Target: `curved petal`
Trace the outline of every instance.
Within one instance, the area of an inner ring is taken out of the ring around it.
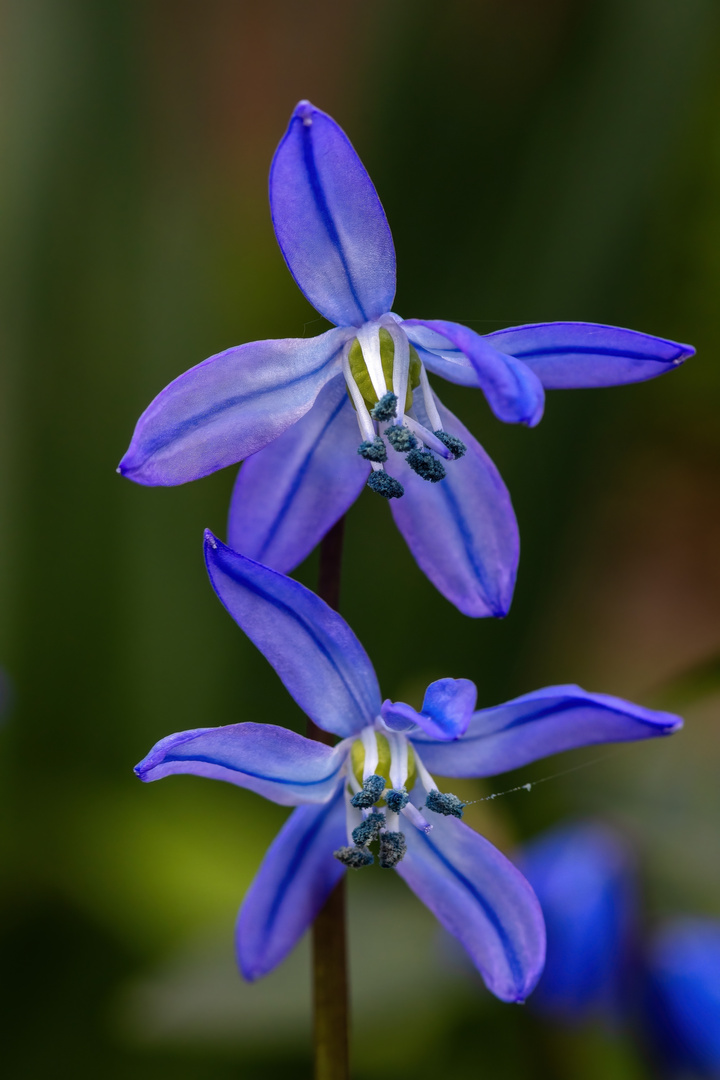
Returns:
[[[532,990],[542,971],[545,954],[545,930],[540,906],[530,885],[519,871],[493,845],[455,818],[432,814],[433,828],[428,834],[412,827],[406,831],[407,853],[397,867],[397,872],[450,933],[457,937],[469,954],[491,992],[504,1001],[522,1002]]]
[[[593,1016],[618,1017],[629,1002],[626,997],[633,954],[633,937],[637,929],[638,903],[635,886],[635,872],[629,848],[620,834],[594,821],[562,825],[545,832],[525,846],[519,865],[535,891],[545,918],[547,933],[547,958],[545,970],[530,1004],[567,1021],[581,1021]]]
[[[233,551],[218,540],[208,531],[205,535],[205,555],[208,572],[215,592],[233,618],[265,656],[297,703],[319,727],[343,737],[352,735],[374,720],[380,708],[380,694],[374,670],[366,653],[346,622],[316,595],[299,583]]]
[[[481,388],[481,384],[475,369],[470,361],[460,349],[454,347],[450,341],[426,325],[412,325],[405,329],[408,337],[415,347],[422,362],[428,370],[451,382],[468,387]],[[402,323],[398,315],[397,322]]]
[[[354,411],[347,396],[344,378],[340,375],[327,384],[305,416],[270,444],[246,460],[239,472],[231,502],[228,527],[228,546],[283,573],[289,573],[312,551],[326,533],[353,503],[366,483],[370,465],[356,453],[361,440]]]
[[[333,857],[333,851],[347,843],[343,788],[341,784],[335,797],[324,805],[300,807],[292,813],[269,849],[240,909],[236,930],[236,948],[238,963],[244,977],[252,981],[267,974],[284,959],[316,917],[330,893],[345,871],[344,866]]]
[[[314,338],[258,341],[233,348],[211,357],[174,380],[154,400],[139,419],[129,448],[117,471],[137,482],[148,486],[175,485],[194,480],[239,461],[271,442],[308,411],[324,384],[339,370],[343,346],[349,331],[334,329]]]
[[[450,777],[480,777],[497,775],[559,752],[598,743],[631,741],[671,734],[683,726],[683,719],[673,714],[647,709],[611,695],[590,693],[575,685],[561,685],[547,687],[512,700],[504,704],[476,712],[461,743],[453,744],[425,739],[421,733],[412,737],[421,749],[422,759],[429,771]]]
[[[221,727],[190,730],[167,737],[160,741],[134,771],[144,782],[152,781],[174,774],[192,774],[229,782],[252,791],[283,806],[327,801],[337,786],[349,749],[347,743],[340,743],[332,748],[284,728],[268,724],[243,723]]]
[[[516,521],[509,494],[494,464],[471,433],[438,401],[438,407],[443,424],[450,433],[459,436],[468,448],[464,458],[447,463],[445,479],[435,484],[428,483],[410,469],[402,456],[390,450],[389,471],[404,485],[405,495],[390,502],[393,516],[419,566],[440,592],[463,613],[472,617],[503,616],[510,610],[519,554],[519,539]]]
[[[276,151],[270,171],[270,200],[275,233],[287,265],[302,292],[318,311],[335,324],[358,326],[389,311],[395,294],[395,255],[391,232],[375,189],[351,142],[333,119],[304,100],[295,109],[286,133]]]
[[[486,339],[494,348],[518,358],[536,373],[545,388],[555,389],[604,387],[648,380],[677,367],[696,352],[692,346],[627,329],[591,323],[575,322],[552,322],[515,327],[488,334]]]
[[[446,340],[451,349],[458,350],[467,357],[475,371],[479,383],[493,412],[500,420],[510,423],[523,423],[534,427],[542,417],[544,406],[544,390],[538,376],[520,360],[505,354],[471,329],[456,323],[440,320],[424,320],[410,319],[402,323],[410,340],[414,342],[414,328],[422,327],[432,331]],[[443,366],[437,365],[433,368],[439,374],[443,375],[452,362],[447,357]]]
[[[475,684],[465,679],[444,678],[428,685],[421,712],[402,702],[394,703],[386,699],[381,708],[381,716],[390,729],[405,732],[416,725],[432,738],[448,741],[460,738],[467,728],[476,703],[477,691]]]

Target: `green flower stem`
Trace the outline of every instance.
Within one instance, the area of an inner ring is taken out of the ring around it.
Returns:
[[[349,1024],[345,892],[345,877],[334,889],[313,924],[312,939],[315,1080],[349,1080]],[[343,516],[321,542],[318,583],[318,595],[335,610],[339,610],[339,604],[344,523]],[[307,736],[331,745],[335,739],[308,720]]]

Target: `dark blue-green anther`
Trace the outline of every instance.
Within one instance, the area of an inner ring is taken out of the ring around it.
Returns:
[[[456,459],[462,458],[467,451],[467,446],[461,439],[443,430],[438,430],[433,433],[450,451]]]
[[[352,838],[355,844],[359,846],[364,847],[377,838],[381,829],[385,823],[385,815],[373,809],[373,812],[358,825],[352,832]]]
[[[383,471],[378,470],[372,472],[368,478],[367,485],[370,489],[388,499],[402,497],[404,493],[404,489],[401,483]]]
[[[397,398],[395,394],[391,392],[387,392],[382,396],[371,410],[371,416],[376,420],[380,422],[388,421],[394,418],[397,414]]]
[[[386,832],[381,835],[378,859],[381,868],[394,868],[402,859],[406,853],[407,849],[407,845],[405,837],[402,832]]]
[[[374,860],[372,853],[365,848],[345,846],[338,849],[333,852],[334,857],[346,866],[353,869],[359,869],[372,864]]]
[[[386,803],[390,811],[396,813],[400,813],[407,804],[409,800],[409,793],[405,790],[392,789],[386,793],[385,798]]]
[[[375,436],[372,441],[367,440],[362,442],[358,447],[357,452],[360,456],[367,460],[380,463],[384,463],[387,459],[387,450],[381,436]]]
[[[351,799],[351,805],[357,808],[369,808],[380,799],[384,791],[386,782],[384,777],[374,774],[369,776],[364,780],[363,789],[355,794]]]
[[[417,441],[415,437],[407,426],[397,424],[387,428],[384,433],[388,441],[397,452],[401,453],[405,453],[417,447]]]
[[[426,799],[425,806],[429,809],[437,813],[447,816],[453,816],[458,818],[462,818],[465,805],[458,797],[450,793],[442,793],[435,790],[429,792]]]
[[[427,450],[414,449],[408,453],[406,460],[408,464],[420,477],[433,483],[435,483],[443,479],[446,475],[444,467],[440,460]]]

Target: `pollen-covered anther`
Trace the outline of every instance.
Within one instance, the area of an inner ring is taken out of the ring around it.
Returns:
[[[386,784],[385,778],[376,774],[373,774],[364,779],[362,790],[358,791],[350,800],[352,806],[358,808],[369,808],[381,798]]]
[[[390,811],[396,813],[401,813],[409,801],[409,793],[405,790],[392,789],[385,793],[385,801]]]
[[[362,848],[366,846],[378,837],[380,830],[385,824],[385,818],[384,814],[374,809],[370,815],[361,822],[352,832],[352,838],[354,843]]]
[[[451,452],[455,459],[460,459],[467,453],[467,445],[459,438],[441,429],[433,433]]]
[[[371,865],[374,861],[372,853],[366,848],[346,846],[338,849],[333,852],[335,858],[349,868],[356,869]]]
[[[453,816],[458,818],[462,818],[465,805],[458,797],[451,793],[442,793],[437,790],[433,790],[428,793],[426,798],[425,807],[437,813],[447,816]]]
[[[358,446],[357,453],[366,460],[373,462],[384,463],[387,459],[387,450],[385,444],[380,436],[375,436],[373,440],[365,440]]]
[[[417,441],[415,437],[406,425],[400,425],[396,424],[389,427],[385,430],[385,435],[388,441],[397,452],[402,453],[407,453],[417,447]]]
[[[400,482],[383,471],[378,470],[372,472],[369,477],[367,482],[367,486],[376,493],[388,499],[395,498],[401,498],[404,494],[404,488]]]
[[[440,481],[445,477],[446,473],[442,462],[427,450],[414,449],[408,453],[406,460],[408,464],[421,478],[433,483]]]
[[[371,410],[371,414],[372,418],[380,422],[385,422],[394,418],[397,414],[397,396],[391,392],[387,392],[380,398]]]
[[[394,868],[402,859],[407,851],[407,843],[403,832],[387,832],[381,833],[378,857],[379,864],[381,868]]]

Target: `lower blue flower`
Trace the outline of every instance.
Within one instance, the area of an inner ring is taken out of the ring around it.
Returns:
[[[236,553],[206,533],[206,560],[213,587],[230,614],[268,659],[295,700],[316,725],[341,738],[331,747],[275,725],[250,723],[186,731],[161,740],[135,770],[145,782],[182,772],[228,781],[281,804],[297,807],[271,846],[240,910],[236,940],[239,965],[247,979],[256,979],[276,967],[310,925],[346,868],[360,868],[377,860],[382,868],[395,869],[447,930],[460,940],[491,991],[504,1001],[524,1001],[539,979],[545,956],[545,934],[541,909],[529,882],[496,848],[462,822],[463,803],[449,792],[439,792],[431,772],[448,777],[491,776],[565,749],[600,742],[640,739],[672,733],[682,725],[680,718],[570,686],[549,687],[493,708],[476,710],[476,687],[467,679],[445,678],[430,684],[419,712],[403,702],[382,701],[375,673],[364,649],[343,619],[300,583]]]

